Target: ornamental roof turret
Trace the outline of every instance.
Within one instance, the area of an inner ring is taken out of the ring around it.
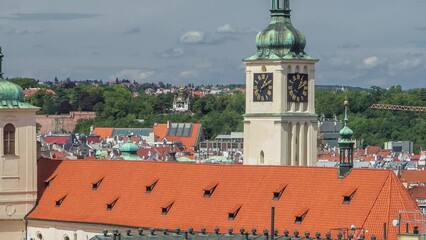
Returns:
[[[4,55],[2,54],[2,50],[0,46],[0,109],[11,108],[39,108],[24,102],[24,93],[22,88],[18,85],[4,79],[3,80],[2,63]]]
[[[272,0],[271,19],[267,28],[257,34],[256,39],[257,53],[249,58],[245,59],[245,61],[265,60],[293,60],[297,59],[304,60],[312,60],[317,61],[317,59],[311,57],[304,52],[306,45],[305,35],[293,27],[290,16],[290,0]]]

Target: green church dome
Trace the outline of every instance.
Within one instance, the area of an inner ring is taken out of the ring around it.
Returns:
[[[24,102],[24,93],[22,88],[18,85],[9,81],[2,79],[0,79],[0,100],[6,100],[13,101]]]
[[[136,154],[138,149],[138,146],[135,144],[129,139],[128,141],[121,146],[120,150],[123,154],[124,153]]]
[[[246,60],[248,61],[253,60],[271,60],[292,59],[317,60],[305,54],[304,50],[306,46],[306,39],[304,34],[293,27],[290,16],[290,0],[272,0],[271,19],[267,28],[257,34],[256,41],[257,53]]]
[[[345,139],[350,139],[353,135],[353,129],[352,131],[349,127],[345,126],[339,131],[341,132],[339,132],[342,138]]]

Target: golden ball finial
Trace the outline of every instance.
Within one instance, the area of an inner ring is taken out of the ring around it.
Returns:
[[[348,106],[349,103],[348,100],[345,100],[344,103],[345,106]]]

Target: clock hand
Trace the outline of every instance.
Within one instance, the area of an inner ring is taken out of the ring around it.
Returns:
[[[301,82],[298,87],[298,89],[300,89],[306,85],[306,82],[303,82],[303,85],[302,82]]]

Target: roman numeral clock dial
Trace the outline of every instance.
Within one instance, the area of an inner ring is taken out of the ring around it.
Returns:
[[[254,73],[253,90],[253,101],[256,102],[269,102],[273,101],[273,73]]]
[[[288,79],[287,85],[288,87],[287,91],[288,99],[289,102],[308,102],[308,74],[294,73],[290,73],[292,74],[288,74],[287,80]]]

